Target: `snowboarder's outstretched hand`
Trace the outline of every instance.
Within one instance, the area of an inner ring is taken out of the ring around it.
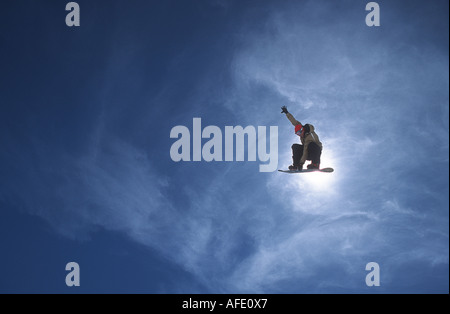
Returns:
[[[281,107],[282,111],[281,113],[283,113],[287,114],[288,112],[287,107],[285,106],[283,106]]]

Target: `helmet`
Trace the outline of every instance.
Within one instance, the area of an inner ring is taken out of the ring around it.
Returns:
[[[301,124],[297,124],[295,127],[295,133],[299,136],[301,136],[303,130],[303,126]]]

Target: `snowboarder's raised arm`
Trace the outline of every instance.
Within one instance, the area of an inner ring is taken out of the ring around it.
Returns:
[[[286,106],[284,106],[280,109],[282,109],[282,113],[285,113],[286,115],[286,116],[292,124],[294,126],[298,125],[302,125],[299,121],[294,118],[292,114],[288,112]]]
[[[291,113],[287,113],[286,116],[292,124],[294,126],[298,125],[302,125],[299,121],[295,119]]]

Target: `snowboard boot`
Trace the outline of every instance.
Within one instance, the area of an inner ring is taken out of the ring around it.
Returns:
[[[297,144],[295,144],[292,146],[293,152],[293,157],[292,155],[293,164],[287,168],[292,171],[302,171],[303,167],[303,165],[299,163],[301,157],[302,156],[297,154],[294,148],[299,147],[301,146]]]
[[[306,167],[308,168],[306,169],[319,169],[320,165],[321,164],[316,163],[312,163]]]

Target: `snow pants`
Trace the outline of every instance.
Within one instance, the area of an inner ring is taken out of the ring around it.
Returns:
[[[320,161],[322,150],[319,145],[318,145],[314,142],[310,142],[307,151],[308,155],[305,159],[312,161],[312,163],[316,164],[320,164]],[[298,144],[293,144],[292,146],[293,158],[293,165],[297,167],[300,163],[301,158],[302,160],[304,149],[304,145]]]

